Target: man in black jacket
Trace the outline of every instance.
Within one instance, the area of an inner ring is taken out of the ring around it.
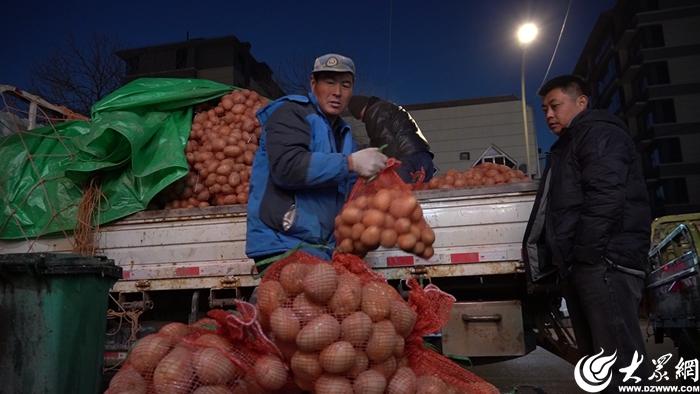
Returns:
[[[425,172],[424,182],[430,181],[435,171],[432,160],[434,156],[430,149],[429,145],[415,121],[405,109],[390,102],[382,100],[377,97],[353,96],[350,101],[348,108],[353,116],[364,123],[372,147],[387,146],[383,151],[387,156],[396,158],[402,163],[397,172],[405,182],[410,183],[415,181],[413,174],[421,170]]]
[[[639,324],[638,311],[647,269],[651,219],[646,187],[638,153],[625,125],[616,117],[605,111],[588,109],[587,84],[581,79],[570,74],[549,80],[539,91],[548,127],[559,137],[551,149],[550,163],[545,171],[525,235],[524,248],[531,278],[534,282],[558,271],[581,356],[597,354],[602,348],[606,357],[616,352],[617,360],[612,369],[613,378],[608,390],[615,393],[624,376],[618,369],[630,366],[635,354],[645,355],[644,342]],[[634,374],[646,380],[650,373],[645,359]]]

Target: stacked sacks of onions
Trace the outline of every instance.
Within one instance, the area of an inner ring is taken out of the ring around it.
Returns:
[[[322,393],[384,392],[397,370],[408,365],[404,355],[404,339],[413,328],[417,315],[384,279],[368,271],[358,275],[341,266],[335,266],[303,252],[297,252],[269,267],[258,289],[257,306],[263,326],[268,328],[271,338],[282,351],[291,367],[294,381],[301,389]]]
[[[476,166],[465,171],[460,171],[453,169],[448,170],[445,174],[434,177],[427,183],[414,185],[414,189],[418,190],[433,189],[452,189],[469,188],[485,186],[490,186],[509,183],[518,183],[531,181],[529,177],[521,171],[507,166],[488,162],[484,162]]]
[[[350,253],[362,256],[380,246],[387,248],[398,247],[405,251],[426,259],[430,258],[435,254],[432,246],[435,240],[435,234],[423,217],[423,210],[408,185],[399,177],[395,169],[401,163],[390,158],[386,168],[371,180],[359,179],[353,188],[347,202],[335,220],[335,236],[338,253]]]
[[[210,315],[217,319],[204,319],[190,326],[180,323],[171,323],[163,327],[158,333],[147,336],[138,341],[132,349],[124,365],[112,379],[106,394],[159,394],[163,393],[186,394],[203,394],[263,393],[282,389],[288,382],[288,369],[282,361],[278,350],[264,335],[255,321],[255,310],[252,305],[240,302],[236,305],[240,315],[218,310],[210,311]]]
[[[275,343],[280,349],[290,367],[294,383],[303,390],[318,393],[446,393],[457,393],[452,378],[413,368],[410,359],[423,350],[421,331],[416,335],[416,328],[423,329],[438,320],[428,317],[428,322],[423,321],[412,305],[402,299],[396,290],[380,275],[374,272],[357,256],[336,254],[332,262],[322,260],[303,252],[296,252],[277,261],[267,269],[258,290],[257,306],[260,318]],[[493,387],[469,372],[461,378],[468,387],[476,389],[483,383],[484,390],[479,389],[472,392],[495,393]],[[449,310],[452,304],[441,299],[433,305],[425,304],[433,315],[438,310]],[[414,350],[411,354],[409,343],[412,337]]]
[[[207,110],[200,111],[195,115],[189,140],[186,149],[186,155],[191,171],[176,190],[177,198],[167,204],[165,208],[188,208],[212,205],[246,204],[248,200],[249,182],[254,158],[261,132],[260,124],[255,115],[257,110],[266,105],[268,100],[254,91],[242,89],[223,96],[217,105]]]

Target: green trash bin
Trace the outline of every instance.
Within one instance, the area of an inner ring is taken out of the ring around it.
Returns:
[[[100,391],[109,289],[121,276],[121,267],[115,266],[113,261],[102,257],[87,257],[70,254],[27,253],[0,255],[0,393],[45,394],[94,394]]]

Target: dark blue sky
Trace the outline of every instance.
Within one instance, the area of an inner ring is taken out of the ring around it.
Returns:
[[[357,94],[367,93],[385,96],[398,103],[405,104],[512,94],[520,96],[520,50],[515,39],[516,26],[527,19],[539,24],[540,35],[527,52],[527,100],[535,110],[539,145],[546,151],[554,139],[542,119],[536,90],[543,79],[569,0],[506,0],[468,1],[366,0],[349,2],[311,1],[219,1],[180,2],[160,0],[89,2],[64,0],[48,2],[13,1],[3,6],[3,21],[0,31],[5,39],[0,49],[0,82],[28,89],[31,80],[30,69],[33,62],[46,56],[53,50],[62,46],[71,33],[78,39],[99,31],[114,37],[127,47],[137,47],[185,40],[188,31],[191,37],[214,37],[232,34],[252,44],[253,55],[276,70],[326,52],[338,52],[354,58],[358,72]],[[599,14],[614,5],[614,0],[573,0],[568,22],[550,76],[571,72]]]

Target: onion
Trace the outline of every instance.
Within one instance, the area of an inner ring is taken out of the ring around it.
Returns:
[[[146,394],[147,386],[146,382],[144,379],[134,368],[127,365],[120,370],[111,380],[109,386],[111,392],[120,393]]]
[[[224,384],[238,377],[242,376],[242,372],[238,370],[232,362],[219,350],[212,348],[204,348],[194,352],[193,361],[194,371],[202,383],[209,385],[213,385]]]
[[[278,390],[284,386],[288,378],[287,369],[281,360],[277,357],[269,355],[266,355],[257,360],[253,370],[256,381],[263,388],[269,390]]]
[[[344,341],[339,341],[328,346],[321,351],[319,358],[320,364],[323,369],[329,373],[340,374],[347,372],[353,367],[355,362],[356,352],[351,343]]]
[[[140,373],[145,374],[153,371],[162,358],[170,351],[172,343],[172,338],[165,336],[156,334],[147,336],[138,341],[132,350],[129,356],[129,361],[134,368]]]
[[[292,310],[287,308],[279,307],[274,310],[270,317],[270,326],[276,340],[280,340],[286,342],[295,340],[300,330],[300,323]]]
[[[340,376],[328,375],[323,375],[315,382],[314,387],[314,392],[317,394],[353,394],[353,387],[348,379]]]
[[[323,373],[319,360],[319,355],[316,353],[307,353],[298,351],[292,356],[290,364],[292,370],[295,375],[296,376],[304,380],[313,381],[319,377]]]
[[[387,381],[384,375],[374,370],[369,370],[359,374],[353,384],[354,391],[357,393],[374,394],[383,394],[387,385]]]
[[[157,393],[166,393],[183,394],[189,392],[193,380],[192,357],[192,353],[187,349],[183,347],[177,347],[170,352],[158,365],[155,370],[153,376],[153,385]]]
[[[191,332],[191,329],[187,325],[182,323],[175,322],[167,324],[160,329],[159,333],[170,337],[175,340],[177,340],[183,337]]]
[[[320,303],[324,303],[329,300],[335,291],[338,283],[337,275],[334,268],[328,264],[317,264],[312,267],[303,281],[304,292],[310,300]]]

